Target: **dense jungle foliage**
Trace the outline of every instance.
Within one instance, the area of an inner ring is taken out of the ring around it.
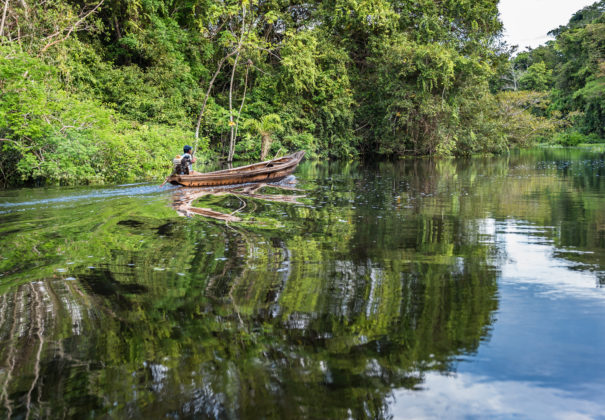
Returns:
[[[557,41],[510,59],[512,50],[500,41],[502,25],[498,18],[498,0],[332,0],[328,1],[228,0],[5,0],[0,11],[0,184],[6,185],[54,183],[64,184],[118,182],[159,176],[170,172],[170,159],[185,143],[196,145],[198,157],[234,159],[259,159],[262,149],[270,156],[284,150],[306,149],[310,154],[328,158],[349,158],[362,155],[402,156],[415,155],[465,155],[475,153],[497,153],[547,136],[562,126],[574,126],[579,133],[603,136],[603,1],[577,13],[567,27],[556,29]]]
[[[548,94],[552,102],[546,111],[548,115],[561,120],[568,129],[556,136],[557,141],[565,145],[575,145],[582,142],[590,143],[601,142],[605,135],[605,0],[601,0],[576,12],[567,25],[555,29],[548,33],[556,38],[537,48],[521,52],[511,60],[508,85],[514,89],[529,90]]]

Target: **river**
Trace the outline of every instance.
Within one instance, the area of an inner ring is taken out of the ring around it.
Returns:
[[[198,216],[181,218],[172,205],[181,188],[146,184],[94,187],[0,190],[0,417],[23,418],[357,418],[604,418],[605,408],[605,164],[602,152],[576,149],[532,149],[504,156],[451,160],[418,159],[371,164],[304,161],[295,172],[297,190],[284,193],[303,195],[295,204],[228,195],[202,197],[197,205],[239,215],[243,222],[227,223]],[[264,192],[284,194],[281,188],[269,187]]]

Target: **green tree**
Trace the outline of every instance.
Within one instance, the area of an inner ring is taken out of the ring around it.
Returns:
[[[552,70],[548,70],[544,62],[540,62],[531,65],[523,75],[519,79],[519,87],[524,90],[547,91],[552,84]]]
[[[198,155],[222,155],[231,160],[237,147],[238,159],[256,156],[245,131],[238,130],[240,122],[273,114],[280,116],[279,147],[303,148],[322,157],[343,158],[374,154],[398,156],[431,154],[444,155],[499,152],[518,142],[511,138],[494,92],[499,88],[548,89],[550,70],[555,84],[552,107],[569,119],[574,112],[585,131],[597,131],[602,113],[598,7],[592,8],[557,37],[556,48],[548,45],[519,55],[513,63],[514,81],[497,79],[510,68],[507,51],[498,44],[502,29],[496,0],[460,1],[339,0],[300,2],[245,0],[215,2],[208,0],[48,0],[33,8],[27,1],[5,1],[6,14],[2,31],[4,69],[2,139],[2,183],[26,182],[84,183],[157,176],[170,167],[170,156],[185,143],[200,143]],[[28,99],[15,100],[19,88],[32,94]],[[26,64],[7,70],[14,56]],[[148,150],[137,164],[133,150]],[[43,66],[49,70],[43,80],[37,75]],[[262,154],[271,146],[265,141]]]
[[[543,46],[519,54],[513,59],[514,67],[524,72],[519,85],[524,89],[544,91],[551,89],[552,104],[546,112],[566,123],[571,122],[573,131],[604,138],[605,134],[604,124],[605,116],[605,49],[602,44],[605,37],[605,1],[601,0],[576,12],[567,24],[549,32],[555,37],[555,41],[550,41]]]
[[[605,136],[605,89],[605,48],[603,48],[603,39],[605,39],[605,10],[599,18],[582,27],[562,31],[557,39],[557,46],[561,52],[563,58],[556,77],[555,105],[563,112],[581,111],[583,114],[579,122],[580,129],[586,133],[595,133],[601,137]],[[601,1],[601,5],[605,8],[605,1]]]
[[[283,131],[283,127],[281,123],[281,118],[276,114],[267,114],[258,120],[254,119],[249,119],[244,122],[244,128],[261,136],[261,150],[260,159],[264,161],[270,149],[272,141],[272,136],[277,133]]]

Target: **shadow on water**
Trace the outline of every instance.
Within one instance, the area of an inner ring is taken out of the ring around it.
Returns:
[[[514,216],[536,226],[563,226],[551,236],[558,247],[579,246],[591,248],[592,254],[565,254],[594,267],[602,260],[601,235],[590,227],[605,222],[605,212],[598,206],[589,207],[574,185],[580,173],[565,181],[557,168],[536,168],[536,156],[461,161],[409,161],[368,167],[353,164],[303,162],[297,173],[300,191],[248,186],[210,193],[138,185],[109,189],[115,191],[130,189],[130,194],[74,192],[70,205],[23,197],[25,207],[44,203],[44,211],[0,214],[4,234],[0,266],[0,414],[6,417],[80,417],[84,416],[119,417],[303,418],[388,417],[394,389],[421,389],[426,374],[454,372],[460,355],[473,355],[490,336],[499,302],[498,282],[499,266],[505,260],[495,224]],[[178,217],[171,205],[186,214],[194,206],[239,218],[240,222]],[[565,230],[566,216],[582,207],[585,220],[574,237],[554,234]],[[594,194],[604,188],[592,182]],[[10,199],[18,209],[19,194]]]

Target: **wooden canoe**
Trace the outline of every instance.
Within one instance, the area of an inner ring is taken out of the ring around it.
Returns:
[[[166,180],[174,185],[181,185],[187,187],[201,187],[231,185],[258,182],[274,182],[283,179],[292,173],[304,156],[305,151],[298,151],[298,152],[279,158],[236,168],[229,169],[199,174],[183,175],[172,175]]]

